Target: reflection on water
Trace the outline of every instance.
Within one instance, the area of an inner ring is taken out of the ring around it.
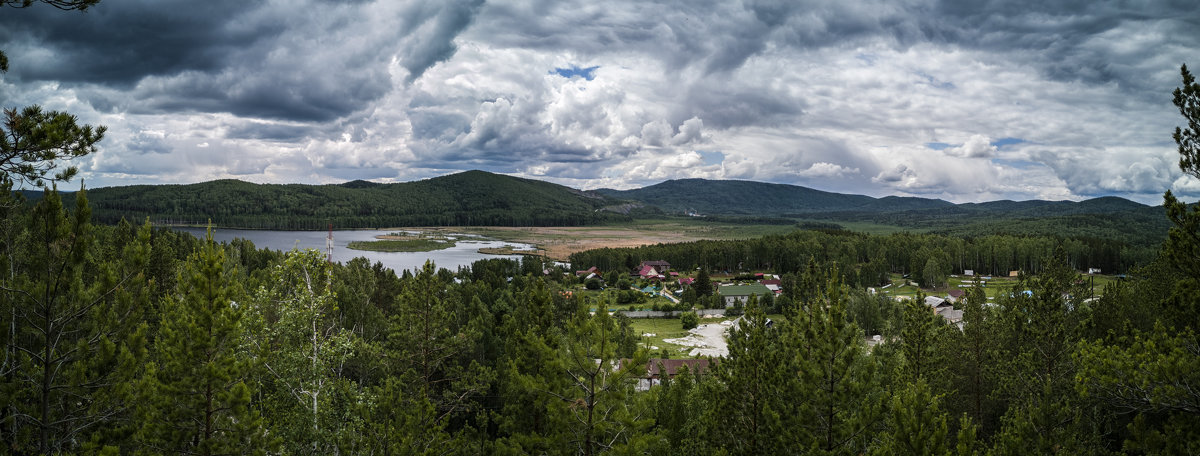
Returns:
[[[334,242],[333,261],[344,263],[355,257],[365,257],[373,263],[378,262],[396,271],[420,269],[426,260],[432,260],[437,267],[456,270],[461,266],[467,266],[480,259],[498,258],[519,259],[519,255],[490,255],[478,253],[477,249],[485,247],[499,247],[510,245],[520,249],[528,249],[533,247],[526,244],[489,240],[460,235],[449,235],[457,238],[455,246],[447,249],[427,252],[383,252],[352,250],[347,247],[351,241],[375,241],[375,236],[393,233],[397,230],[351,230],[347,231],[333,231]],[[285,231],[214,229],[214,239],[218,242],[227,242],[235,238],[242,238],[253,242],[256,247],[285,251],[295,248],[304,249],[312,248],[325,252],[327,231]],[[173,228],[178,231],[188,232],[199,238],[204,238],[205,228]]]

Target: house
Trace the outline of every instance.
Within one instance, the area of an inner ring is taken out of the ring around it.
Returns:
[[[639,269],[644,268],[648,266],[653,268],[658,271],[664,273],[670,270],[670,263],[665,261],[659,260],[655,260],[653,261],[643,261],[639,267]]]
[[[971,269],[965,269],[963,273],[963,275],[968,276],[973,276],[975,275],[973,270]]]
[[[585,270],[580,270],[574,272],[577,277],[591,276],[593,274],[600,275],[598,271],[597,267],[593,266]]]
[[[707,374],[711,366],[716,364],[719,360],[701,359],[671,359],[653,358],[648,361],[644,375],[639,378],[637,389],[641,391],[646,391],[651,387],[662,382],[663,378],[672,379],[686,367],[694,375],[703,375]]]
[[[1013,270],[1009,272],[1009,277],[1015,278],[1020,276],[1020,271],[1018,270]]]
[[[760,280],[759,284],[760,283],[768,288],[768,289],[777,294],[781,293],[781,280],[777,279],[769,279],[767,280]]]
[[[926,296],[925,299],[925,304],[934,309],[936,309],[948,306],[952,307],[951,303],[948,303],[946,299],[935,296]]]
[[[953,303],[953,302],[957,302],[962,299],[965,295],[964,291],[960,289],[951,289],[948,294],[948,300]]]
[[[927,296],[924,303],[929,306],[935,313],[950,323],[955,325],[962,329],[962,323],[963,311],[954,309],[953,305],[945,299],[934,296]]]
[[[694,283],[695,279],[690,277],[686,277],[678,279],[678,283],[681,285],[691,285]]]
[[[1088,268],[1087,273],[1088,274],[1101,274],[1101,269],[1099,268]]]
[[[647,279],[653,279],[660,280],[666,278],[660,272],[653,267],[648,265],[646,265],[641,267],[641,268],[637,274],[640,278]]]
[[[948,322],[957,326],[961,331],[963,327],[963,315],[964,311],[962,310],[953,309],[953,307],[946,307],[936,310],[936,313]]]
[[[732,307],[737,302],[746,303],[751,295],[765,296],[774,293],[764,285],[760,283],[746,285],[729,285],[719,287],[718,292],[724,299],[726,307]]]

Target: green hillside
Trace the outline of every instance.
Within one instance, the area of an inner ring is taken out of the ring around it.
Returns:
[[[640,189],[624,190],[602,189],[595,191],[614,198],[636,201],[658,207],[668,213],[680,213],[693,212],[706,215],[791,216],[806,214],[845,211],[888,211],[953,207],[952,203],[940,200],[891,196],[883,198],[827,192],[800,186],[735,180],[680,179],[667,181]]]
[[[1161,207],[1152,207],[1117,197],[1104,197],[1083,201],[1015,201],[1007,200],[978,203],[955,204],[937,199],[890,196],[881,198],[833,193],[792,185],[730,180],[681,179],[668,181],[644,188],[624,191],[601,189],[596,192],[613,197],[658,207],[668,214],[695,213],[713,221],[734,216],[746,221],[791,219],[806,224],[834,223],[857,227],[874,226],[880,232],[908,231],[970,237],[1004,234],[1008,235],[1111,239],[1142,246],[1156,245],[1162,241],[1169,226]]]
[[[144,185],[93,189],[88,192],[95,220],[102,223],[114,223],[122,218],[137,220],[148,217],[157,223],[203,224],[210,220],[218,226],[266,229],[323,229],[329,222],[340,228],[403,226],[495,225],[506,226],[531,225],[559,226],[592,224],[620,217],[597,210],[613,202],[605,197],[546,182],[500,175],[479,171],[469,171],[416,182],[385,184],[356,181],[336,185],[256,184],[233,180],[222,180],[186,185]]]

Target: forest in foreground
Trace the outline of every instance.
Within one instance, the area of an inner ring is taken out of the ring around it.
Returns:
[[[1197,341],[1200,213],[1168,198],[1168,214],[1177,225],[1155,259],[1090,301],[1061,243],[1039,250],[1041,268],[993,303],[974,289],[962,303],[964,327],[947,325],[918,300],[902,303],[868,294],[843,279],[871,264],[815,254],[782,270],[791,286],[770,304],[773,322],[755,300],[746,305],[744,317],[728,337],[730,353],[704,372],[684,373],[644,392],[635,389],[652,356],[624,316],[586,310],[607,307],[564,292],[580,279],[538,259],[481,261],[457,272],[428,266],[399,274],[362,259],[330,265],[318,251],[263,251],[242,240],[223,245],[146,224],[92,225],[85,192],[67,210],[53,194],[33,204],[2,203],[2,246],[8,272],[1,281],[0,333],[5,351],[0,380],[0,439],[12,454],[1004,454],[1078,453],[1187,454],[1200,449],[1196,384],[1200,363]],[[805,232],[795,236],[835,248],[842,233]],[[868,350],[863,325],[885,335],[885,342]],[[756,240],[730,242],[748,256]],[[705,243],[676,245],[682,252]]]

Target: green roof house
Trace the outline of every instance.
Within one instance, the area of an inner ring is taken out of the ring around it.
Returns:
[[[746,285],[731,285],[719,287],[718,292],[723,298],[727,308],[734,306],[735,302],[739,301],[743,304],[747,303],[751,295],[758,295],[760,298],[773,292],[760,283]]]

